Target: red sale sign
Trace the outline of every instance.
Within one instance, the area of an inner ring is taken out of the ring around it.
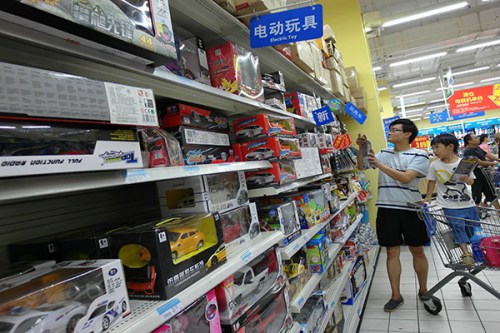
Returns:
[[[412,141],[411,146],[418,149],[424,149],[424,150],[430,147],[430,137],[427,135],[423,136],[418,136]]]
[[[457,116],[463,114],[500,108],[500,84],[493,85],[457,91],[449,98],[450,112],[450,116]]]

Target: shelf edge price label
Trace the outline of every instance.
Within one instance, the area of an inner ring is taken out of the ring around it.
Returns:
[[[150,180],[150,176],[146,170],[140,169],[136,169],[138,170],[130,169],[132,170],[128,170],[124,173],[125,181],[128,184],[141,182],[145,182],[149,180]]]
[[[181,302],[178,298],[174,298],[158,308],[156,311],[163,319],[167,320],[174,316],[175,315],[183,309],[183,306]]]
[[[246,251],[239,257],[246,263],[250,262],[253,258],[253,255],[251,251],[249,250]]]

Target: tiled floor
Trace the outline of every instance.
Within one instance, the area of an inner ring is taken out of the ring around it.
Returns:
[[[383,311],[383,305],[390,299],[390,291],[385,264],[386,260],[385,249],[381,249],[380,255],[367,303],[360,327],[359,333],[378,332],[425,332],[448,333],[500,333],[500,301],[480,287],[472,282],[472,298],[463,297],[457,284],[458,278],[445,285],[436,295],[443,301],[443,310],[435,316],[428,313],[416,296],[418,285],[412,266],[411,253],[403,246],[401,256],[403,270],[401,280],[401,290],[405,301],[404,305],[394,312],[389,314]],[[452,271],[444,267],[438,254],[433,247],[425,249],[429,260],[429,288]],[[500,288],[500,271],[490,271],[482,271],[478,276],[485,282],[489,282],[498,292]]]

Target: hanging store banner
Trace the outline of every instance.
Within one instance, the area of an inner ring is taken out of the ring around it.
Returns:
[[[320,38],[323,36],[323,7],[320,5],[315,5],[254,17],[250,21],[250,47],[257,48]]]
[[[326,106],[319,109],[315,110],[312,111],[313,118],[317,126],[320,126],[335,122],[335,117],[334,117],[332,112],[328,106]]]
[[[350,102],[349,102],[345,105],[344,109],[346,113],[347,113],[355,120],[360,124],[362,125],[365,121],[367,118],[367,116],[358,109],[355,105]]]
[[[457,116],[463,114],[500,108],[500,84],[493,85],[457,91],[449,98],[450,112],[450,116]]]
[[[445,84],[446,84],[444,88],[444,95],[446,99],[447,99],[453,95],[454,93],[454,79],[451,67],[448,67],[448,69],[444,77]]]
[[[448,111],[446,108],[444,111],[431,113],[429,116],[429,120],[431,124],[441,123],[442,122],[446,122],[448,118]]]
[[[427,135],[423,135],[425,136],[418,136],[412,141],[411,146],[418,149],[426,149],[430,147],[430,137]]]
[[[485,112],[483,111],[479,112],[473,112],[464,114],[460,114],[452,117],[453,120],[459,120],[476,117],[485,116]]]

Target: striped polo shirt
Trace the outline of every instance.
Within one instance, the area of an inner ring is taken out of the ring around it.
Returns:
[[[418,184],[421,178],[426,177],[429,167],[429,158],[426,151],[413,148],[405,151],[397,152],[392,148],[387,148],[380,151],[376,156],[380,162],[398,171],[414,170],[418,172],[419,176],[406,185],[393,179],[383,172],[379,170],[378,185],[378,197],[377,206],[387,208],[395,209],[412,210],[407,205],[408,202],[413,202],[420,201],[422,197],[418,189]]]

